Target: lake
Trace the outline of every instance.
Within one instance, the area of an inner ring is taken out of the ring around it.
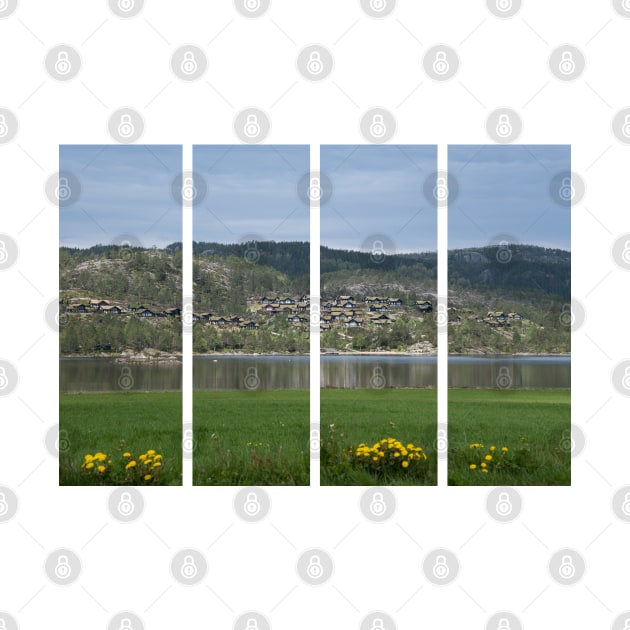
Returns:
[[[193,357],[193,383],[196,390],[229,389],[309,389],[309,356],[283,356],[213,355]],[[569,388],[571,380],[570,356],[500,356],[449,356],[449,387],[547,388]],[[330,388],[435,387],[437,380],[437,356],[381,355],[326,355],[321,357],[320,372],[321,387]],[[181,390],[182,368],[181,363],[138,363],[124,364],[108,358],[60,359],[60,392]]]

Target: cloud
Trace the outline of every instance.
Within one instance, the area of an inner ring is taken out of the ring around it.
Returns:
[[[332,197],[321,209],[321,242],[325,246],[352,249],[361,249],[364,242],[374,235],[383,235],[398,252],[425,251],[435,251],[437,234],[437,211],[435,202],[425,197],[423,188],[426,180],[436,169],[437,151],[435,146],[395,145],[380,146],[376,145],[354,146],[323,145],[321,149],[320,165],[322,173],[330,179],[332,184]]]
[[[59,153],[60,171],[72,173],[81,183],[81,195],[74,204],[60,208],[60,245],[87,247],[97,244],[108,244],[121,234],[132,234],[146,247],[156,246],[161,247],[175,241],[181,241],[181,204],[172,196],[171,187],[176,177],[182,173],[182,147],[177,145],[133,146],[61,145]]]
[[[518,242],[570,250],[570,208],[558,204],[553,200],[550,190],[551,181],[559,173],[568,173],[571,169],[570,145],[535,145],[483,146],[467,145],[448,147],[449,176],[455,178],[459,189],[457,200],[449,204],[448,215],[449,248],[474,247],[489,244],[497,234],[511,235]]]

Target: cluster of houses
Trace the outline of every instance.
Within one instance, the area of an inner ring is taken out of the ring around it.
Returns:
[[[208,322],[215,326],[235,329],[258,330],[262,321],[267,320],[271,317],[284,318],[296,328],[309,323],[310,295],[292,296],[278,296],[264,295],[261,297],[251,296],[246,300],[249,311],[256,314],[257,321],[237,316],[222,316],[211,313],[193,313],[193,321]]]
[[[349,328],[363,327],[367,325],[379,328],[386,327],[396,321],[396,317],[392,314],[388,314],[389,311],[400,312],[404,302],[398,297],[384,296],[367,296],[361,301],[357,300],[351,295],[340,295],[333,299],[322,303],[322,311],[320,321],[320,331],[324,332],[335,326],[343,326]],[[431,313],[433,309],[431,301],[424,301],[416,300],[413,305],[419,313]]]
[[[460,323],[465,319],[470,321],[474,321],[478,323],[484,323],[492,327],[506,327],[522,322],[523,316],[517,312],[489,311],[485,316],[474,313],[472,309],[468,308],[463,308],[459,309],[455,307],[448,307],[448,320],[450,324],[455,324]]]
[[[92,313],[116,315],[127,313],[133,313],[139,317],[181,317],[181,308],[176,308],[162,309],[140,305],[128,305],[126,308],[120,304],[113,303],[108,300],[100,299],[90,299],[85,301],[71,302],[67,304],[63,304],[61,310],[65,310],[66,313],[74,313],[81,314]]]

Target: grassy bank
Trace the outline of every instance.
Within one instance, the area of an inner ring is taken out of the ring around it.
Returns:
[[[193,401],[194,445],[193,476],[195,485],[309,485],[309,392],[305,390],[267,391],[239,391],[195,391]]]
[[[570,428],[570,390],[500,390],[450,389],[449,394],[449,414],[448,425],[449,447],[448,473],[449,485],[571,485]],[[482,462],[490,472],[483,473]]]
[[[182,452],[182,392],[113,392],[102,393],[60,394],[60,448],[59,479],[60,485],[181,485]],[[139,457],[151,450],[162,456],[160,466],[154,467],[154,460],[145,465]],[[86,454],[93,455],[101,452],[106,458],[97,458],[89,469],[84,466]],[[127,468],[127,463],[136,461],[136,466]],[[106,469],[99,473],[98,466],[102,466]],[[146,474],[151,474],[151,479],[144,479]]]
[[[435,485],[437,472],[436,461],[436,429],[437,425],[436,390],[426,389],[323,389],[321,393],[321,485]],[[371,459],[379,455],[370,453],[356,457],[356,448],[363,443],[369,447],[386,438],[396,438],[404,446],[404,450],[388,449],[401,454],[391,459],[391,465],[387,465],[388,455],[380,456],[384,463]],[[404,452],[409,443],[422,448],[427,459],[410,460],[408,467],[403,468]],[[354,452],[349,454],[349,447],[354,447]]]

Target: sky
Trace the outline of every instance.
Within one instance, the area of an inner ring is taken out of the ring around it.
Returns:
[[[69,173],[78,179],[82,191],[75,202],[60,208],[60,246],[87,247],[94,245],[125,242],[144,247],[161,247],[182,239],[181,216],[181,202],[177,202],[172,194],[171,187],[176,177],[181,176],[182,162],[182,146],[152,145],[148,147],[140,145],[61,145],[59,150],[60,174]]]
[[[208,190],[205,198],[195,205],[193,223],[193,240],[226,243],[238,243],[250,240],[309,241],[309,206],[306,198],[300,194],[300,183],[308,180],[310,165],[310,150],[308,145],[201,145],[193,147],[193,171],[203,177]]]
[[[437,211],[435,200],[426,197],[424,193],[425,180],[436,172],[436,146],[394,145],[322,145],[320,156],[321,173],[330,179],[332,193],[330,199],[321,206],[321,244],[329,247],[364,251],[374,248],[373,244],[380,240],[386,253],[436,251]]]
[[[457,188],[457,197],[451,201],[449,194],[448,221],[448,235],[449,249],[476,247],[506,241],[570,250],[570,208],[556,203],[550,194],[550,185],[555,175],[572,170],[570,145],[482,145],[448,146],[448,164],[449,180],[454,177]],[[497,237],[503,235],[512,238]]]

